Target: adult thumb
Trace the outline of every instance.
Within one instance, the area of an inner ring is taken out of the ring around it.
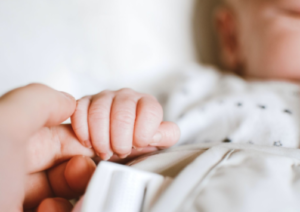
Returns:
[[[44,85],[38,84],[29,84],[31,85],[16,89],[6,94],[0,98],[0,166],[1,170],[0,185],[0,211],[20,211],[24,197],[25,173],[25,153],[26,141],[36,132],[43,127],[57,125],[72,115],[76,106],[75,99],[69,95],[56,91]]]
[[[72,115],[76,106],[76,101],[71,95],[57,91],[51,88],[41,84],[31,84],[11,91],[0,98],[0,136],[6,135],[10,139],[26,139],[42,127],[58,125]]]

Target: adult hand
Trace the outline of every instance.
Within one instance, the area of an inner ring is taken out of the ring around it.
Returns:
[[[36,84],[33,84],[11,91],[0,98],[0,211],[24,211],[37,209],[38,212],[48,212],[53,211],[60,212],[71,211],[72,206],[66,199],[77,197],[82,194],[95,168],[95,163],[89,158],[94,156],[93,150],[83,147],[76,138],[71,127],[67,125],[58,125],[63,121],[72,115],[75,109],[76,105],[75,99],[70,95],[56,91],[43,85]]]
[[[81,145],[74,133],[70,125],[59,125],[65,120],[73,114],[76,106],[76,102],[74,98],[68,94],[56,91],[46,86],[38,84],[33,84],[11,91],[0,98],[0,211],[12,211],[63,212],[72,211],[72,205],[67,200],[78,197],[83,194],[90,178],[95,169],[95,164],[91,158],[94,157],[94,151]],[[129,157],[130,158],[156,150],[153,146],[138,152],[135,149]],[[123,162],[114,156],[111,161]]]

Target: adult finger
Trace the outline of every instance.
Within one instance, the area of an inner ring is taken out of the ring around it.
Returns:
[[[1,136],[5,135],[11,139],[23,140],[27,138],[43,126],[51,126],[59,124],[72,115],[75,109],[76,103],[73,97],[65,93],[54,90],[44,85],[38,84],[31,84],[24,87],[16,89],[6,94],[0,98],[0,122]],[[17,128],[18,133],[15,133]]]
[[[93,97],[89,110],[88,118],[88,122],[89,126],[92,145],[97,155],[98,155],[104,160],[108,160],[113,154],[110,144],[110,120],[111,106],[115,95],[114,92],[108,91],[104,91]]]
[[[41,172],[37,173],[31,174],[26,177],[25,184],[25,198],[23,204],[23,209],[26,210],[32,209],[32,210],[38,206],[42,200],[47,199],[45,198],[53,197],[53,193],[48,181],[47,177],[46,172]]]
[[[112,106],[111,113],[111,122],[110,126],[111,140],[111,145],[114,152],[121,158],[125,158],[130,154],[132,147],[133,137],[134,125],[136,117],[136,105],[140,96],[136,93],[130,89],[121,89],[117,94],[114,99]]]
[[[79,142],[75,135],[71,125],[59,125],[61,126],[51,127],[52,128],[45,127],[36,133],[30,138],[27,145],[25,146],[26,150],[26,173],[33,173],[40,172],[44,170],[48,169],[58,164],[68,160],[73,157],[79,155],[90,157],[94,157],[94,152],[92,149],[82,146]],[[24,148],[22,151],[24,152]]]
[[[67,200],[62,198],[49,198],[44,200],[43,200],[41,204],[39,206],[37,210],[37,212],[71,212],[73,207],[71,203]]]
[[[149,95],[146,95],[140,99],[137,104],[137,110],[136,115],[137,115],[135,124],[133,145],[140,150],[141,147],[146,147],[151,142],[153,137],[156,136],[155,134],[158,129],[163,118],[163,111],[161,106],[155,98]]]
[[[87,157],[79,156],[75,156],[70,160],[59,165],[51,169],[47,172],[41,172],[28,175],[27,180],[26,178],[25,200],[23,204],[24,209],[32,209],[38,206],[42,200],[48,198],[56,196],[66,198],[68,199],[78,197],[83,194],[94,171],[96,166],[92,159]]]
[[[74,113],[71,117],[71,121],[73,129],[79,140],[83,145],[89,148],[91,148],[92,147],[89,134],[88,119],[88,112],[90,104],[91,98],[91,96],[86,96],[88,97],[84,97],[77,101],[77,104],[76,109]]]
[[[69,199],[77,197],[83,194],[90,179],[96,167],[95,163],[91,159],[87,157],[79,156],[72,158],[69,162],[61,164],[53,168],[48,171],[48,178],[53,192],[55,196],[61,197]]]
[[[67,163],[64,174],[66,180],[71,189],[76,192],[82,195],[85,191],[90,179],[94,172],[96,168],[96,165],[93,160],[87,157],[81,156],[77,156],[75,157],[74,157]]]
[[[176,144],[180,137],[180,130],[176,123],[170,122],[162,122],[158,130],[152,140],[150,144],[150,146],[159,147],[164,148],[169,147],[175,144]]]

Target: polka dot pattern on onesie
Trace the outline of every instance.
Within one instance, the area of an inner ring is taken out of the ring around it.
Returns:
[[[199,66],[197,70],[190,74],[185,79],[184,85],[172,94],[168,106],[165,110],[168,113],[167,120],[177,122],[181,130],[182,135],[179,144],[200,142],[203,143],[213,142],[234,143],[241,143],[255,145],[264,145],[280,147],[296,148],[300,148],[300,86],[291,83],[264,81],[247,81],[233,75],[223,74],[211,68]]]

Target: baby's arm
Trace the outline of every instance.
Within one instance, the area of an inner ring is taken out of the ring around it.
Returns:
[[[93,96],[84,97],[77,101],[77,107],[75,113],[71,118],[74,131],[81,143],[87,147],[93,147],[98,156],[107,161],[114,153],[121,158],[126,158],[131,152],[132,148],[139,150],[149,146],[163,148],[172,146],[177,142],[180,136],[180,131],[177,125],[171,122],[163,122],[163,111],[161,106],[156,99],[152,96],[145,94],[138,93],[130,89],[123,89],[116,91],[104,91]]]

